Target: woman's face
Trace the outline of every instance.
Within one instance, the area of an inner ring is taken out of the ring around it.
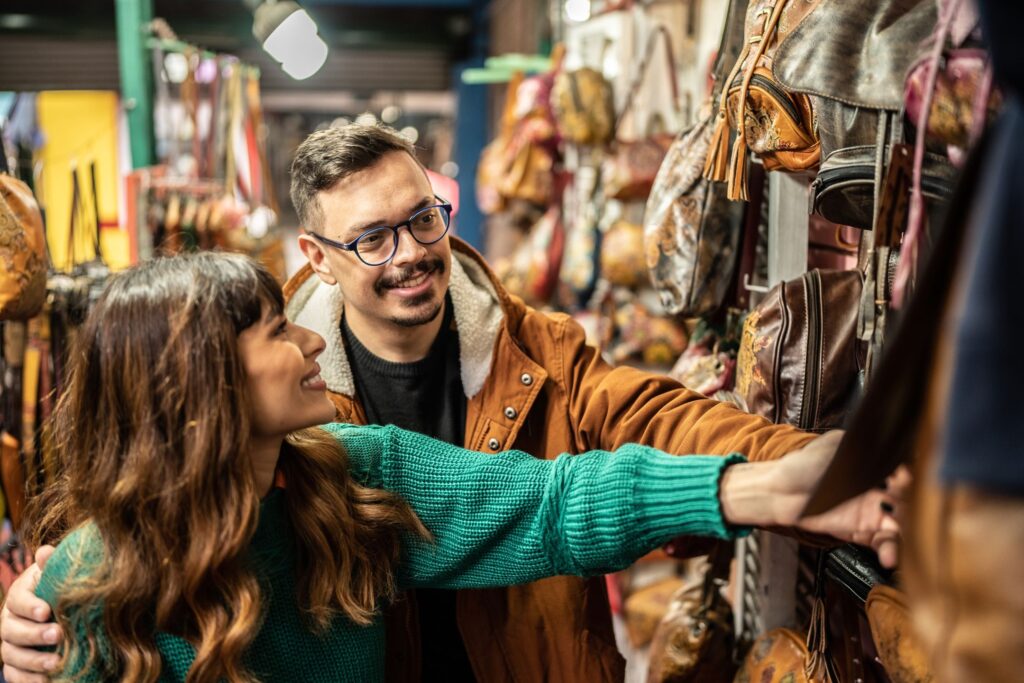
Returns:
[[[254,414],[253,431],[255,437],[282,437],[293,431],[330,422],[335,418],[335,408],[326,395],[326,385],[320,377],[320,369],[315,360],[325,348],[325,342],[319,335],[306,328],[292,324],[283,316],[265,306],[262,319],[243,331],[238,338],[242,362],[247,375]]]

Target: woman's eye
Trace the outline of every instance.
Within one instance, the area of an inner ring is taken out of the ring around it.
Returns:
[[[286,321],[279,324],[275,331],[275,336],[279,336],[285,334],[287,331],[288,322]]]

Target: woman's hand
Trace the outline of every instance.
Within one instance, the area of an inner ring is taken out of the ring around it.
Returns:
[[[800,517],[816,487],[831,462],[843,432],[833,431],[815,439],[802,448],[770,463],[755,463],[730,467],[723,476],[721,492],[723,514],[730,523],[760,526],[792,526],[812,533],[828,535],[840,540],[872,547],[876,551],[883,566],[892,567],[897,564],[900,527],[897,520],[900,514],[904,495],[909,485],[910,476],[906,468],[901,468],[889,478],[885,490],[872,490],[845,502],[822,514],[804,518]]]
[[[28,567],[11,586],[0,614],[0,636],[3,642],[0,651],[4,664],[3,670],[4,678],[11,683],[29,683],[44,682],[48,680],[47,673],[53,671],[60,660],[57,654],[44,652],[34,649],[38,647],[57,644],[61,638],[60,628],[54,623],[47,623],[51,617],[50,606],[34,594],[44,565],[54,550],[52,546],[43,546],[37,551],[34,564]]]

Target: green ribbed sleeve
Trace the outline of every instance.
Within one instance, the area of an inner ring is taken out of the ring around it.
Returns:
[[[593,575],[622,569],[647,552],[682,534],[732,538],[744,530],[727,528],[723,520],[718,495],[720,475],[728,465],[744,460],[742,456],[671,456],[646,446],[626,445],[614,452],[596,451],[544,461],[517,450],[487,456],[394,427],[360,427],[338,424],[326,426],[346,450],[354,476],[366,486],[385,488],[404,496],[434,536],[433,544],[407,538],[401,578],[402,587],[475,588],[525,583],[558,574]]]

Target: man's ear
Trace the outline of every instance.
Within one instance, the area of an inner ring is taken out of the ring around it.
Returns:
[[[312,268],[324,283],[331,285],[337,284],[337,279],[330,270],[323,247],[312,237],[307,234],[299,234],[298,239],[299,247],[307,259]]]

